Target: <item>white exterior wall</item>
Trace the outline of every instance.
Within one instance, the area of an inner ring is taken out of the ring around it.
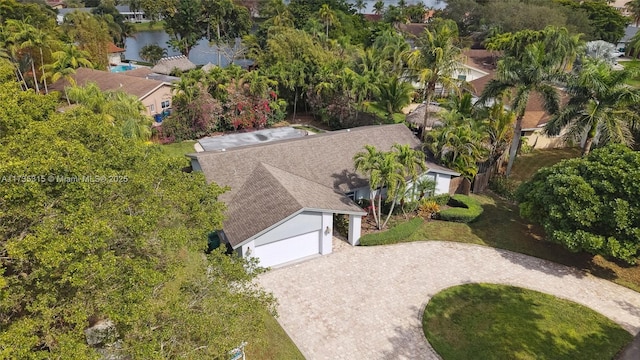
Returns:
[[[426,178],[431,179],[436,181],[435,195],[445,194],[449,193],[450,182],[452,177],[452,175],[445,174],[428,171],[421,175],[420,179]],[[362,188],[355,191],[354,192],[356,196],[356,200],[363,199],[370,200],[370,190],[367,188]],[[411,183],[410,180],[407,184],[407,197],[411,192]],[[382,189],[382,193],[383,199],[386,195],[386,189]]]
[[[333,224],[333,213],[322,213],[322,221],[321,230],[320,237],[321,235],[320,248],[320,254],[324,255],[332,253]]]
[[[449,194],[449,189],[452,176],[450,175],[436,173],[436,182],[435,195],[445,194]]]
[[[483,77],[488,75],[488,73],[479,69],[474,68],[466,65],[464,65],[463,68],[458,71],[454,71],[452,75],[453,80],[454,79],[458,79],[459,76],[465,76],[465,81],[469,82]]]
[[[308,212],[306,211],[301,213],[254,239],[256,246],[258,246],[284,239],[315,231],[324,230],[323,223],[323,214],[318,212]],[[328,222],[330,228],[331,226],[332,222]]]
[[[349,215],[349,220],[348,239],[349,243],[354,246],[359,245],[359,240],[361,236],[361,221],[362,215]]]

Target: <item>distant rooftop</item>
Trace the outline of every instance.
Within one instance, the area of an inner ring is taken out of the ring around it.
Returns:
[[[290,127],[283,127],[281,128],[265,129],[251,132],[234,134],[211,137],[207,137],[199,140],[198,142],[205,151],[217,151],[244,146],[264,143],[279,140],[289,139],[302,137],[307,135],[306,131],[297,129]]]

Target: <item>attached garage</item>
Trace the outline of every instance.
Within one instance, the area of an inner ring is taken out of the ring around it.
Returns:
[[[290,262],[312,256],[321,254],[321,235],[320,231],[315,231],[309,233],[300,235],[270,243],[256,246],[251,255],[259,259],[261,266],[266,267],[270,267]]]

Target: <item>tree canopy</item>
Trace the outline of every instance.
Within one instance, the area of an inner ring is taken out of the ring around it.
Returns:
[[[58,358],[95,359],[99,350],[86,343],[84,330],[102,320],[113,321],[117,330],[117,345],[113,350],[127,357],[150,359],[189,357],[197,359],[225,358],[227,352],[261,330],[265,309],[271,305],[271,298],[251,283],[254,265],[238,257],[231,257],[218,250],[206,256],[207,234],[221,227],[223,205],[216,198],[225,190],[214,184],[208,185],[201,173],[183,172],[184,160],[167,156],[155,145],[148,145],[138,139],[125,137],[116,122],[83,106],[62,113],[56,112],[54,95],[45,96],[22,90],[16,82],[4,80],[0,86],[0,98],[6,101],[0,120],[0,228],[0,357],[27,359]],[[3,64],[1,74],[10,73]]]
[[[640,153],[633,151],[622,145],[612,145],[595,150],[586,157],[563,161],[553,166],[539,170],[532,179],[521,186],[517,192],[521,215],[542,225],[549,240],[559,243],[573,251],[584,251],[626,261],[632,264],[636,262],[640,249]]]

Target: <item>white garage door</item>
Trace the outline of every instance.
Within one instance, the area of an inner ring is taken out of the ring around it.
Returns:
[[[277,265],[320,253],[319,244],[320,246],[320,231],[313,232],[297,236],[258,246],[254,250],[252,256],[256,257],[260,259],[260,265],[264,267],[268,267]]]

